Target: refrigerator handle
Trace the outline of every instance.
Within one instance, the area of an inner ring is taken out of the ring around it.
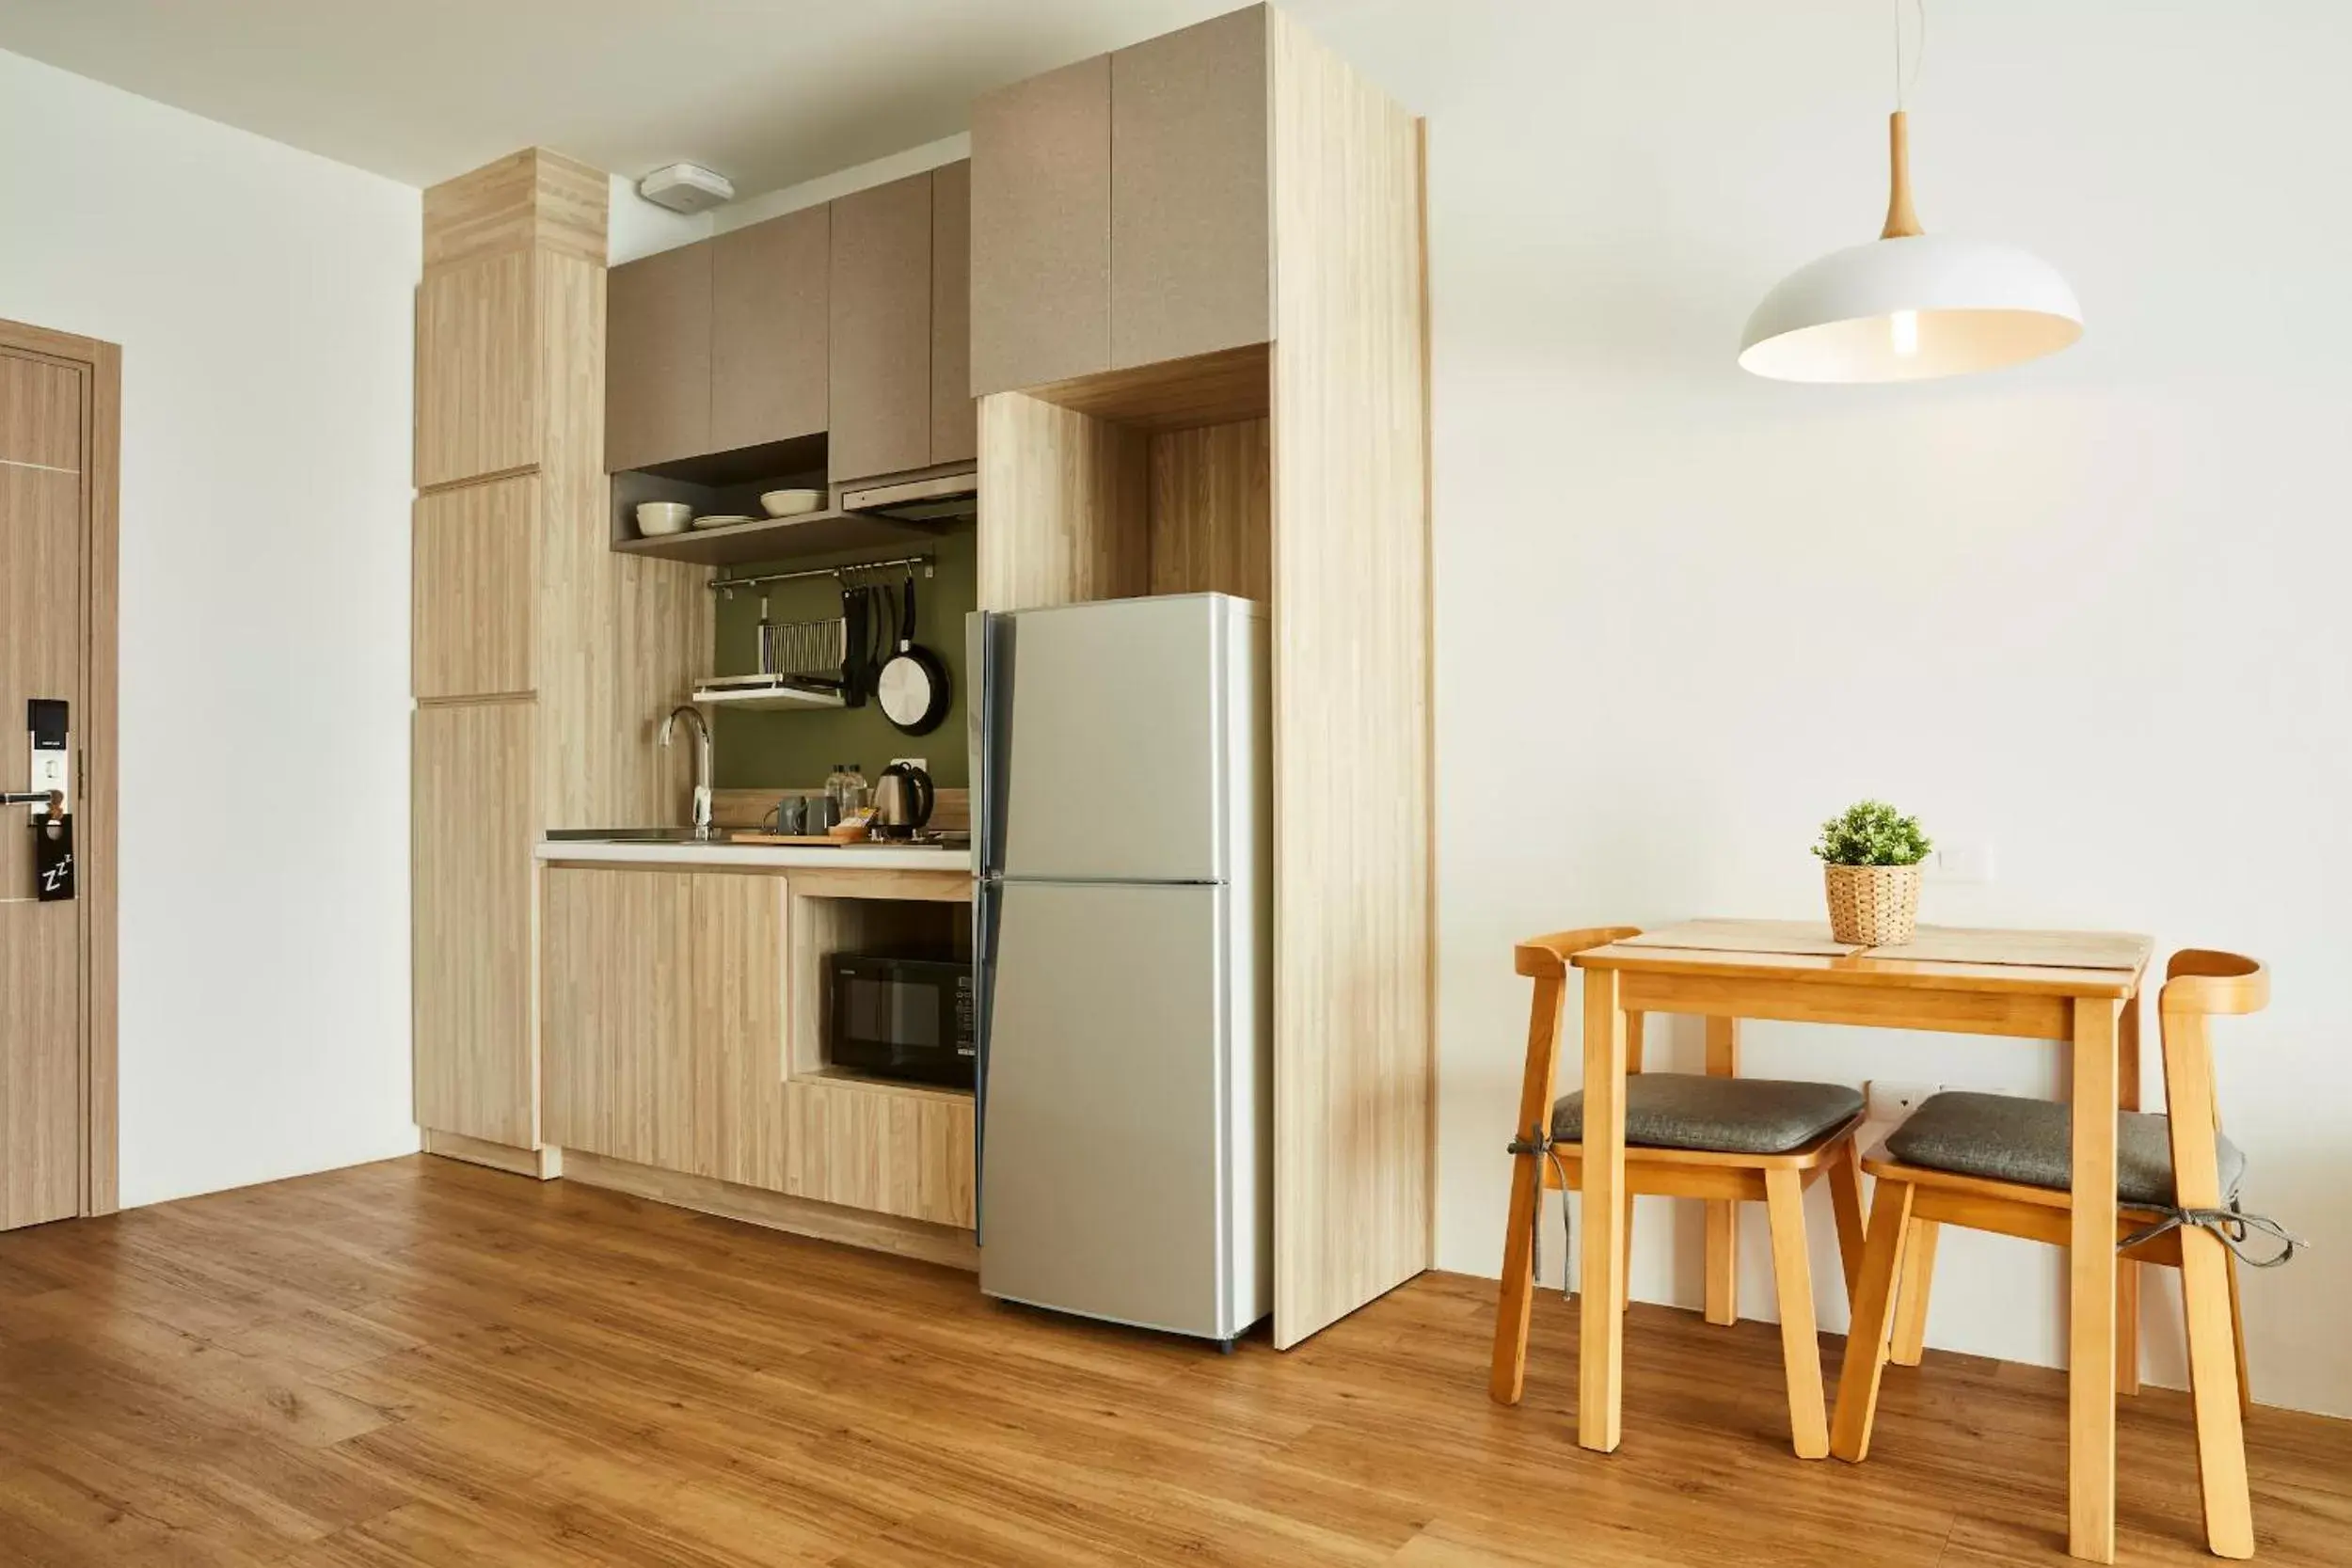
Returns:
[[[975,1069],[975,1138],[974,1203],[976,1245],[983,1241],[985,1222],[985,1149],[991,1054],[993,998],[998,939],[998,902],[1001,886],[992,876],[976,880],[973,903],[973,929]]]

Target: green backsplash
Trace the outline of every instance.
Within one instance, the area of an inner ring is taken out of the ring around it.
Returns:
[[[925,757],[935,784],[942,788],[968,788],[964,620],[977,605],[975,533],[968,526],[945,534],[930,546],[883,548],[729,570],[730,577],[841,564],[928,550],[936,557],[935,576],[916,578],[918,641],[945,664],[952,681],[951,706],[940,726],[925,736],[908,736],[890,724],[870,698],[863,708],[770,712],[718,712],[715,739],[717,784],[728,788],[819,786],[834,763],[854,762],[870,782],[894,756]],[[723,675],[755,672],[760,590],[745,590],[722,598],[716,609],[715,673]],[[840,603],[837,586],[830,578],[771,585],[769,612],[777,623],[837,616]]]

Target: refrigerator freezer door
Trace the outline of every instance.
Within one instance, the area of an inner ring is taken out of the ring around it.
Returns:
[[[1228,1338],[1242,1329],[1229,1305],[1233,1238],[1230,1185],[1228,890],[1217,886],[1021,883],[1001,885],[982,1178],[989,1211],[979,1283],[988,1294],[1120,1323],[1208,1338]]]
[[[1001,708],[992,803],[1001,812],[1002,842],[992,851],[1007,879],[1197,881],[1224,879],[1232,874],[1227,815],[1232,809],[1233,702],[1232,616],[1248,607],[1216,594],[1103,602],[1015,613],[1009,641],[999,649],[993,700]]]

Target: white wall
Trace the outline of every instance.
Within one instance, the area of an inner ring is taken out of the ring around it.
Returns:
[[[1929,889],[1931,921],[2127,928],[2263,956],[2276,967],[2272,1009],[2218,1034],[2224,1115],[2254,1158],[2246,1197],[2317,1243],[2289,1269],[2246,1280],[2254,1391],[2263,1401],[2352,1415],[2352,1353],[2340,1305],[2352,1291],[2351,699],[2344,449],[2351,427],[2351,103],[2337,81],[2352,42],[2352,12],[2324,0],[2233,7],[1987,0],[1931,7],[1925,69],[1911,106],[1918,205],[1927,228],[2024,244],[2070,277],[2089,318],[2084,342],[2060,357],[2005,374],[1903,388],[1805,388],[1749,379],[1733,363],[1743,317],[1775,278],[1820,252],[1875,235],[1883,209],[1890,17],[1883,0],[1488,3],[1334,13],[1320,29],[1432,120],[1441,958],[1440,1263],[1487,1275],[1499,1267],[1511,1123],[1528,996],[1507,956],[1515,937],[1561,927],[1717,913],[1820,918],[1820,873],[1805,852],[1818,820],[1864,794],[1899,800],[1941,834],[1992,847],[1995,881]],[[1872,1075],[2050,1093],[2057,1053],[2016,1042],[1751,1025],[1747,1071],[1858,1081]],[[1943,1248],[1931,1342],[2031,1362],[2062,1358],[2057,1254],[2017,1242],[1951,1235]],[[1699,1220],[1646,1204],[1632,1285],[1642,1298],[1697,1304]],[[2152,1367],[2178,1380],[2172,1275],[2153,1274]],[[1745,1309],[1772,1316],[1759,1213],[1745,1240]],[[1834,1279],[1826,1212],[1815,1215],[1820,1278]],[[1675,1053],[1695,1068],[1695,1027],[1675,1020]]]
[[[413,1150],[408,1070],[407,592],[413,288],[421,265],[419,192],[8,54],[0,56],[0,315],[122,344],[120,1055],[121,1200],[135,1205]]]

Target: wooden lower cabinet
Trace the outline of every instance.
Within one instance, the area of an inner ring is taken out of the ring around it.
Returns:
[[[568,1149],[839,1206],[965,1228],[974,1225],[974,1108],[971,1097],[931,1088],[790,1072],[787,1032],[793,984],[819,985],[818,954],[802,953],[799,973],[787,973],[787,878],[774,874],[553,865],[542,871],[541,1020],[546,1142]]]
[[[412,863],[414,1116],[421,1127],[520,1148],[535,1147],[530,948],[532,844],[538,829],[535,777],[536,704],[527,699],[423,705],[414,713]]]

